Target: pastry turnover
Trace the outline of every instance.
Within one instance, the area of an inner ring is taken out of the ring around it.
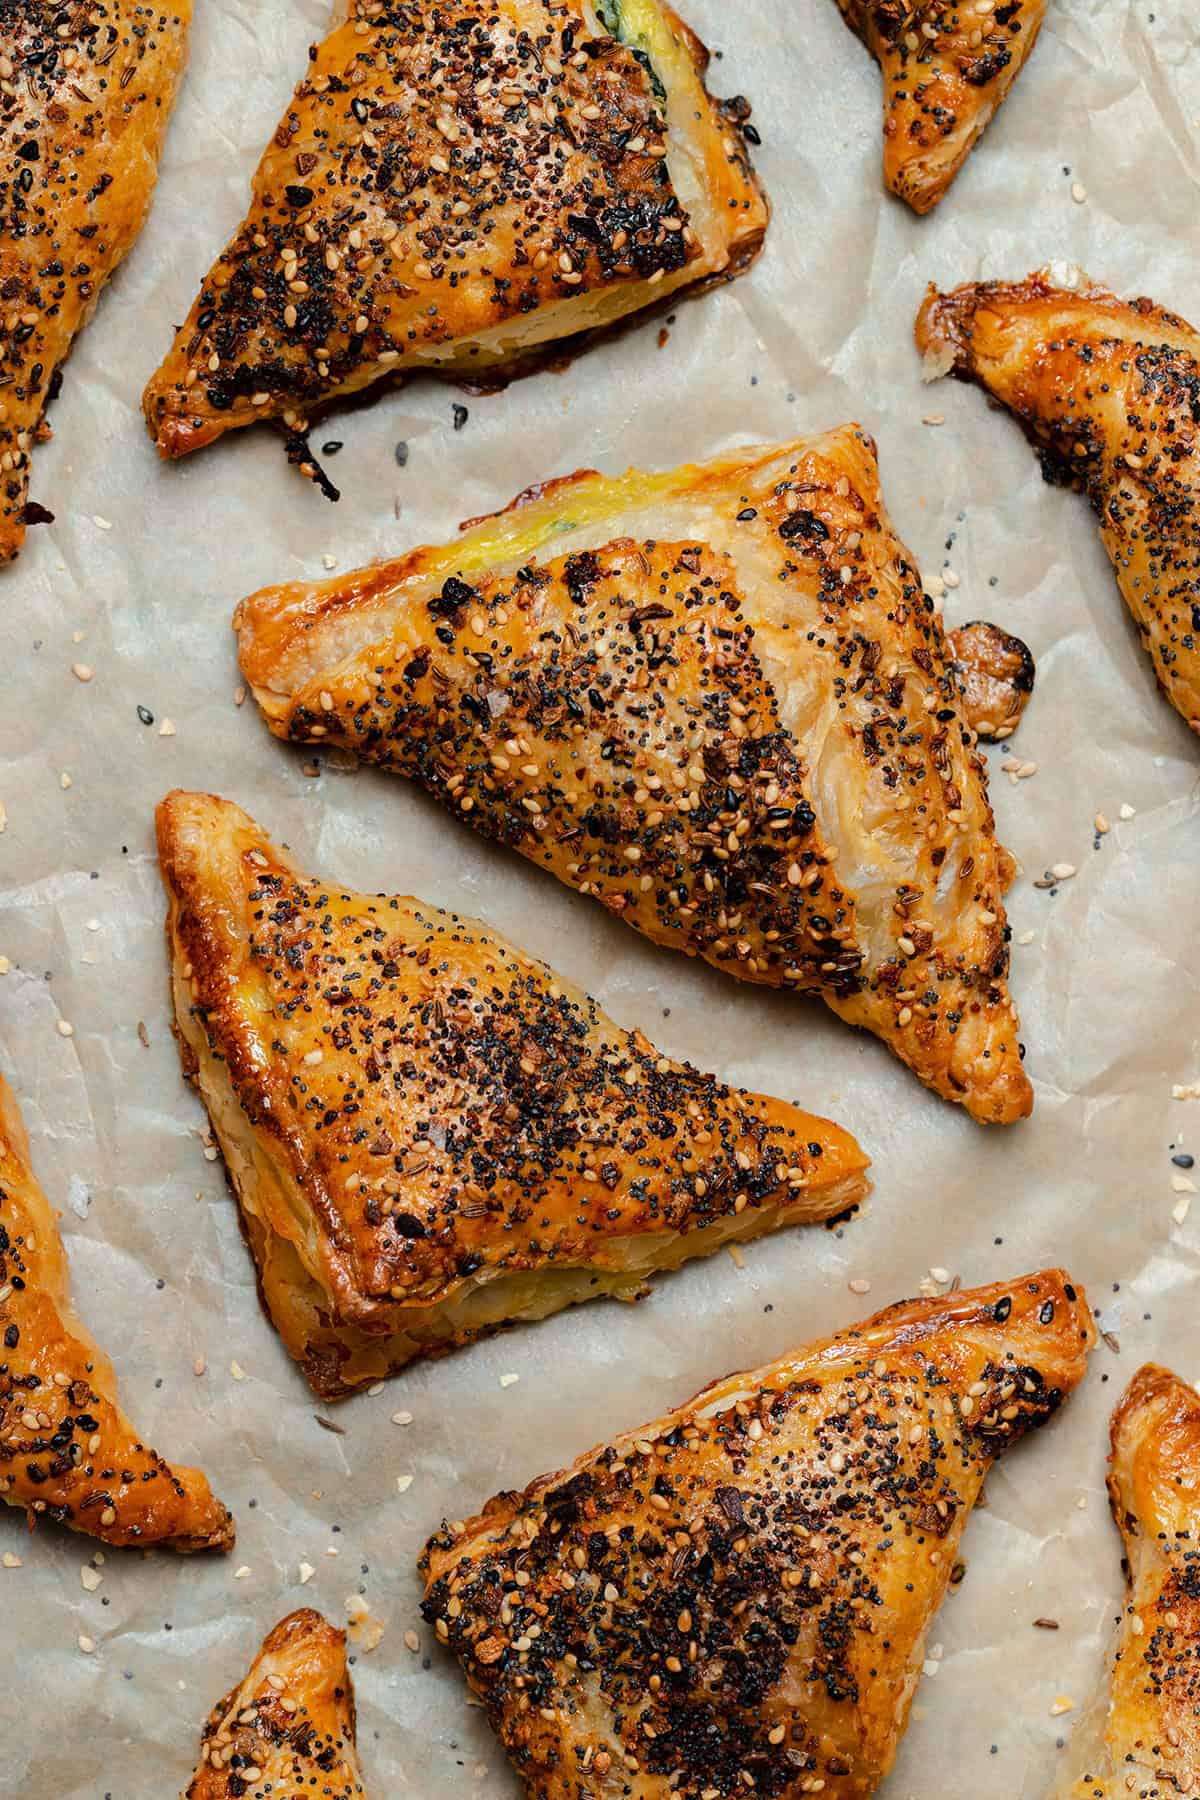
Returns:
[[[534,490],[454,543],[331,580],[264,590],[238,609],[242,668],[273,731],[301,742],[338,745],[420,781],[461,818],[523,853],[653,938],[748,980],[819,993],[839,1015],[878,1034],[932,1087],[983,1120],[1013,1121],[1032,1107],[1007,980],[1008,934],[1002,900],[1012,863],[996,843],[986,784],[939,621],[883,506],[874,442],[850,425],[815,440],[734,452],[707,464],[613,479],[585,472]]]
[[[355,0],[348,18],[317,48],[255,175],[247,218],[210,273],[143,403],[151,432],[164,456],[177,456],[258,419],[283,418],[303,467],[302,435],[310,410],[388,376],[420,369],[495,380],[544,348],[612,323],[675,291],[731,277],[752,262],[763,240],[768,210],[749,165],[741,127],[746,103],[717,104],[703,86],[708,53],[663,0],[438,0]]]
[[[1055,1789],[1057,1800],[1161,1800],[1200,1792],[1200,1396],[1167,1370],[1148,1364],[1137,1373],[1112,1416],[1109,1488],[1113,1516],[1122,1538],[1128,1582],[1107,1716],[1098,1711],[1071,1746],[1072,1764],[1083,1773]]]
[[[927,213],[941,200],[1017,78],[1033,48],[1046,10],[1047,0],[837,0],[844,18],[877,59],[884,84],[884,174],[888,187],[920,214]]]
[[[310,1800],[356,1800],[365,1795],[357,1753],[354,1694],[346,1659],[345,1635],[316,1612],[305,1608],[286,1617],[270,1631],[244,1680],[215,1706],[203,1730],[199,1764],[182,1800]]]
[[[917,321],[916,336],[930,372],[972,379],[1013,412],[1040,455],[1045,478],[1086,492],[1099,518],[1101,537],[1163,693],[1194,731],[1200,731],[1200,336],[1185,321],[1144,299],[1125,302],[1084,278],[1075,288],[1057,285],[1048,270],[1016,283],[970,283],[944,294],[931,287]]]
[[[899,1306],[758,1371],[720,1381],[685,1407],[582,1458],[570,1469],[493,1499],[475,1519],[444,1527],[425,1550],[426,1615],[458,1658],[533,1800],[741,1800],[745,1794],[863,1800],[890,1770],[922,1667],[924,1638],[956,1563],[960,1537],[991,1463],[1029,1428],[1046,1422],[1082,1377],[1095,1332],[1086,1302],[1060,1271]]]
[[[32,445],[47,433],[43,416],[75,336],[86,325],[106,281],[131,248],[142,227],[156,179],[159,154],[187,53],[192,0],[79,0],[56,6],[44,0],[7,0],[0,12],[0,149],[5,169],[0,248],[0,562],[18,554],[28,522],[53,516],[27,503]]]
[[[173,794],[160,806],[158,826],[179,1029],[236,1188],[268,1311],[317,1392],[331,1398],[514,1319],[536,1319],[596,1295],[637,1298],[652,1272],[785,1225],[828,1218],[864,1197],[866,1158],[840,1128],[780,1101],[740,1092],[658,1054],[639,1032],[621,1030],[584,994],[480,924],[406,898],[364,897],[303,876],[238,807],[205,795]]]
[[[181,1551],[230,1548],[235,1540],[232,1518],[198,1470],[171,1466],[140,1440],[119,1405],[113,1368],[76,1316],[70,1300],[67,1262],[54,1214],[31,1169],[28,1140],[10,1088],[0,1076],[0,1499],[27,1510],[31,1523],[44,1517],[114,1546],[159,1545]]]

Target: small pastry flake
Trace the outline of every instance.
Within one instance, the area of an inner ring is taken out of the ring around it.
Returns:
[[[1033,694],[1037,668],[1030,650],[1021,639],[986,621],[973,621],[947,632],[947,641],[962,688],[962,705],[965,718],[978,737],[988,741],[1003,741],[1014,733]]]
[[[703,85],[708,53],[664,0],[505,0],[446,0],[424,7],[393,0],[354,0],[347,17],[312,53],[303,79],[256,172],[248,217],[209,275],[143,401],[149,428],[163,456],[176,457],[259,419],[281,419],[291,435],[289,452],[309,476],[319,476],[303,440],[311,411],[383,379],[419,370],[496,382],[553,345],[580,338],[679,291],[734,277],[759,253],[769,215],[742,138],[745,102],[716,103]]]
[[[1047,0],[999,0],[998,5],[969,0],[837,0],[844,18],[877,59],[884,83],[884,172],[887,186],[920,214],[928,213],[941,200],[1005,98],[1032,51],[1046,11]]]
[[[187,56],[192,0],[82,0],[81,4],[51,5],[44,0],[8,0],[0,14],[0,148],[6,172],[0,238],[3,331],[0,346],[0,563],[14,558],[23,544],[27,524],[54,516],[27,500],[33,444],[49,435],[43,416],[75,337],[85,326],[110,275],[133,247],[149,210],[162,143]]]
[[[1071,1764],[1082,1772],[1055,1789],[1056,1800],[1124,1800],[1131,1794],[1153,1800],[1196,1793],[1200,1787],[1200,1394],[1165,1369],[1149,1363],[1138,1371],[1112,1416],[1109,1489],[1113,1517],[1122,1538],[1128,1583],[1127,1603],[1123,1608],[1107,1718],[1098,1711],[1071,1747]]]
[[[960,709],[960,692],[938,616],[884,508],[874,442],[850,425],[813,440],[736,451],[710,463],[610,479],[587,471],[533,490],[453,543],[319,583],[265,589],[238,609],[242,669],[273,732],[309,745],[337,745],[419,781],[465,822],[521,852],[647,935],[746,980],[819,994],[838,1015],[877,1034],[932,1088],[986,1122],[1013,1122],[1032,1108],[1008,983],[1007,929],[1002,899],[1013,863],[996,842],[984,768]]]
[[[658,1054],[640,1032],[620,1030],[587,996],[480,924],[406,898],[356,895],[304,876],[238,807],[207,795],[172,794],[159,808],[158,828],[179,1029],[236,1188],[267,1307],[286,1344],[319,1395],[333,1398],[515,1319],[537,1319],[592,1296],[638,1297],[650,1273],[777,1228],[838,1215],[866,1194],[866,1158],[846,1132],[787,1103],[741,1092]]]
[[[66,1258],[54,1214],[31,1169],[28,1140],[9,1085],[0,1076],[0,1500],[27,1509],[32,1521],[44,1518],[113,1546],[161,1546],[183,1552],[233,1547],[234,1522],[198,1470],[170,1465],[140,1440],[119,1406],[114,1370],[73,1311]]]
[[[357,1753],[354,1689],[346,1663],[346,1638],[317,1612],[306,1608],[285,1618],[270,1631],[243,1681],[216,1705],[203,1730],[199,1765],[181,1800],[309,1800],[364,1800],[365,1794]]]
[[[479,1696],[531,1800],[636,1795],[638,1800],[738,1800],[748,1793],[784,1799],[864,1800],[890,1770],[922,1669],[924,1639],[954,1569],[961,1535],[990,1465],[1026,1431],[1047,1421],[1082,1378],[1095,1334],[1087,1302],[1059,1270],[1011,1283],[898,1306],[769,1366],[710,1386],[689,1405],[582,1458],[569,1469],[493,1499],[475,1519],[443,1527],[424,1552],[425,1614]]]
[[[1017,283],[969,283],[944,294],[931,287],[918,318],[915,337],[931,372],[971,379],[1011,410],[1038,452],[1046,479],[1085,492],[1100,520],[1100,534],[1162,691],[1194,732],[1200,729],[1200,336],[1187,322],[1142,298],[1127,303],[1086,279],[1067,289],[1045,270]]]

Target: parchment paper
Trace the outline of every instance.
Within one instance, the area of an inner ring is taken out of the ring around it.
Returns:
[[[1060,1421],[997,1468],[964,1543],[968,1575],[933,1627],[931,1663],[887,1800],[1043,1793],[1085,1700],[1106,1677],[1120,1560],[1102,1491],[1107,1415],[1120,1387],[1148,1355],[1200,1377],[1200,1203],[1180,1225],[1171,1150],[1200,1146],[1200,1102],[1172,1100],[1172,1085],[1197,1080],[1197,743],[1155,692],[1083,500],[1046,487],[1013,424],[953,383],[922,391],[910,328],[925,282],[1020,274],[1057,257],[1200,318],[1200,37],[1188,0],[1052,0],[1044,36],[1014,95],[937,215],[919,222],[881,190],[878,73],[828,0],[687,0],[686,12],[718,52],[714,87],[752,96],[775,218],[764,258],[746,281],[679,307],[666,347],[645,324],[571,367],[478,400],[456,433],[451,388],[420,384],[330,420],[317,439],[345,441],[330,466],[346,497],[333,508],[289,470],[271,433],[244,433],[176,468],[159,467],[138,415],[139,394],[217,248],[240,217],[251,169],[327,16],[320,0],[199,0],[193,54],[150,224],[74,354],[32,492],[58,514],[0,579],[0,885],[0,1062],[20,1093],[41,1177],[63,1218],[79,1305],[116,1357],[130,1413],[168,1456],[201,1463],[238,1516],[239,1546],[228,1561],[108,1553],[95,1593],[80,1582],[94,1547],[0,1511],[1,1573],[0,1794],[67,1800],[162,1800],[189,1778],[201,1721],[280,1615],[307,1602],[344,1621],[346,1598],[362,1593],[386,1633],[354,1666],[369,1790],[377,1797],[515,1796],[516,1786],[454,1667],[419,1623],[414,1558],[435,1526],[683,1399],[711,1377],[765,1360],[917,1289],[932,1267],[974,1283],[1066,1261],[1118,1337]],[[315,781],[236,699],[231,607],[254,587],[434,541],[530,482],[580,466],[658,465],[825,428],[853,416],[878,435],[889,507],[927,573],[952,569],[948,618],[992,617],[1027,638],[1039,661],[1039,689],[1017,739],[991,756],[998,823],[1026,872],[1011,896],[1017,993],[1038,1107],[1031,1123],[989,1135],[925,1091],[884,1049],[813,1006],[742,986],[650,946],[515,857],[476,839],[403,782],[328,767]],[[334,1435],[264,1319],[219,1164],[205,1159],[203,1110],[181,1082],[170,1028],[151,808],[177,783],[235,797],[318,872],[475,912],[591,989],[617,1017],[732,1081],[793,1097],[848,1124],[876,1158],[869,1212],[840,1233],[796,1232],[688,1269],[637,1310],[598,1302],[415,1371],[337,1409]],[[1052,895],[1031,880],[1059,860],[1079,870]],[[1015,785],[999,768],[1014,753],[1038,772]]]

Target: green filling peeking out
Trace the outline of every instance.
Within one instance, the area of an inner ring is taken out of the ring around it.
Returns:
[[[656,101],[663,102],[667,99],[666,90],[653,65],[645,38],[630,30],[625,19],[622,0],[595,0],[597,16],[606,29],[619,41],[628,47],[647,72]]]

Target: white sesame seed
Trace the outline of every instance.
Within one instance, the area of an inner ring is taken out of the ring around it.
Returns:
[[[161,723],[158,735],[161,737],[171,737],[176,735],[176,728],[172,720],[168,717],[164,717]]]
[[[1063,881],[1073,878],[1077,872],[1076,867],[1068,862],[1059,862],[1052,865],[1051,870],[1052,875],[1058,880]]]
[[[81,1584],[87,1593],[95,1592],[101,1584],[103,1577],[100,1571],[89,1564],[84,1564],[80,1571]]]
[[[403,1494],[409,1491],[413,1484],[415,1477],[411,1474],[405,1474],[396,1477],[396,1484],[398,1493]]]
[[[1050,1716],[1059,1717],[1074,1710],[1075,1701],[1064,1695],[1057,1695],[1050,1708]]]
[[[80,662],[72,663],[72,673],[82,683],[90,682],[94,676],[94,670],[90,665]]]
[[[405,1426],[410,1425],[413,1421],[413,1413],[405,1411],[398,1411],[392,1415],[392,1422],[399,1426]]]
[[[499,1384],[503,1388],[508,1388],[519,1382],[520,1378],[519,1374],[515,1373],[506,1373],[501,1375]]]
[[[849,1290],[857,1295],[865,1295],[871,1291],[871,1282],[865,1278],[858,1277],[850,1280],[848,1284]]]
[[[1072,199],[1076,204],[1081,205],[1085,203],[1088,196],[1086,187],[1081,183],[1077,181],[1072,184],[1070,192]]]
[[[1136,809],[1127,803],[1123,803],[1119,810],[1119,816],[1121,820],[1126,821],[1130,820],[1136,816]]]
[[[64,1019],[58,1019],[56,1026],[58,1034],[64,1038],[71,1038],[74,1034],[74,1026],[68,1021]]]
[[[240,1382],[247,1379],[246,1373],[240,1364],[237,1360],[230,1361],[230,1373],[234,1380]]]
[[[113,529],[112,522],[100,515],[93,515],[93,522],[97,528],[107,532]]]
[[[82,1633],[77,1640],[80,1651],[85,1654],[90,1654],[94,1653],[96,1646],[95,1641],[90,1637]]]
[[[299,1566],[298,1573],[298,1580],[301,1585],[305,1585],[311,1580],[315,1573],[315,1567],[306,1561],[302,1561]]]
[[[0,1560],[4,1568],[9,1569],[15,1569],[23,1566],[21,1558],[13,1552],[9,1551],[4,1553]]]
[[[956,571],[947,567],[942,571],[942,578],[946,587],[952,590],[957,589],[960,585],[960,578]]]

